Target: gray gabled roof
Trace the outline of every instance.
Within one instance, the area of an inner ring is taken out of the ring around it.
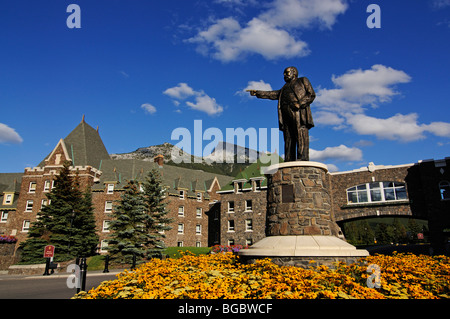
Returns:
[[[169,188],[169,193],[179,190],[183,190],[187,191],[187,196],[194,196],[198,192],[205,192],[210,189],[216,178],[220,186],[225,185],[231,180],[231,177],[212,173],[169,165],[165,165],[160,168],[157,164],[153,162],[135,159],[111,160],[103,160],[100,169],[102,174],[98,182],[93,186],[93,190],[104,190],[107,183],[116,183],[115,189],[122,189],[129,180],[144,181],[147,174],[151,169],[156,169],[160,172],[164,186]]]
[[[110,159],[110,157],[97,130],[93,128],[85,122],[84,117],[81,122],[64,140],[65,145],[69,156],[73,161],[73,166],[84,166],[89,165],[95,168],[99,168],[101,161]],[[45,158],[38,166],[42,167],[45,166]]]

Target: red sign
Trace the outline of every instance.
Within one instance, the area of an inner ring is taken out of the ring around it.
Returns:
[[[51,245],[49,245],[45,247],[44,252],[44,258],[50,258],[54,257],[54,253],[55,247]]]
[[[424,239],[424,237],[423,233],[418,233],[417,236],[418,239]]]

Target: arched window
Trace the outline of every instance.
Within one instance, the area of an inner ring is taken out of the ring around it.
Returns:
[[[394,182],[372,182],[370,183],[362,184],[348,188],[347,191],[347,199],[349,204],[365,203],[380,202],[405,200],[407,200],[406,188],[404,183]]]
[[[441,181],[439,184],[440,193],[442,201],[443,200],[450,200],[450,183],[447,181]]]

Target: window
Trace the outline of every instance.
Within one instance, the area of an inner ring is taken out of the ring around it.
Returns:
[[[197,224],[199,225],[196,225],[196,235],[201,235],[201,231],[202,229],[201,225]]]
[[[102,232],[109,232],[110,221],[108,220],[104,220],[103,223]]]
[[[253,231],[253,228],[252,219],[246,219],[245,222],[246,231]]]
[[[22,228],[22,232],[28,232],[30,227],[30,220],[24,220],[23,223]]]
[[[228,220],[228,232],[234,232],[235,230],[235,225],[234,220]]]
[[[234,212],[234,201],[229,201],[228,204],[228,212]]]
[[[48,205],[48,199],[42,199],[41,202],[41,209],[40,207],[41,211],[43,207]]]
[[[261,189],[262,180],[260,179],[255,179],[254,181],[253,179],[254,191],[257,192],[261,191],[262,187]]]
[[[373,182],[369,183],[358,185],[347,189],[347,199],[349,204],[361,203],[380,202],[405,200],[407,200],[406,188],[404,183],[394,182]]]
[[[252,200],[246,200],[245,203],[245,211],[252,211]]]
[[[198,218],[202,218],[202,208],[196,208],[196,217]]]
[[[250,239],[246,239],[246,245],[249,246],[253,244],[253,239],[249,238]]]
[[[107,248],[108,246],[108,241],[106,240],[102,240],[100,246],[100,252],[103,253],[108,252]]]
[[[114,184],[107,184],[107,194],[113,194],[114,192]]]
[[[178,211],[178,215],[179,217],[183,217],[185,216],[184,213],[184,206],[179,206]]]
[[[106,201],[105,204],[105,213],[111,213],[113,208],[113,201]]]
[[[183,241],[178,241],[177,243],[177,247],[183,247]]]
[[[196,243],[196,247],[201,247],[201,242],[197,241]]]
[[[185,191],[184,190],[180,190],[179,195],[179,199],[180,199],[184,200],[185,198]]]
[[[51,185],[51,181],[49,180],[45,180],[44,185],[44,192],[49,192],[50,190]]]
[[[236,193],[242,193],[243,191],[244,182],[236,182]]]
[[[231,246],[235,244],[235,243],[234,239],[228,239],[227,243],[229,247],[230,246]]]
[[[180,223],[179,225],[178,223],[178,234],[184,234],[184,224]],[[180,247],[182,247],[181,245]]]
[[[1,212],[0,221],[2,223],[6,223],[8,218],[8,211],[3,211]]]
[[[450,200],[450,183],[447,181],[441,181],[439,184],[440,193],[441,197],[441,200]]]
[[[29,187],[29,188],[28,192],[31,193],[35,193],[36,191],[36,182],[30,182]]]
[[[27,212],[31,212],[33,207],[33,200],[27,200],[26,208],[25,211]]]
[[[4,201],[4,205],[11,205],[13,201],[13,194],[5,194]]]
[[[202,201],[202,193],[198,192],[197,195],[197,201],[200,202]]]

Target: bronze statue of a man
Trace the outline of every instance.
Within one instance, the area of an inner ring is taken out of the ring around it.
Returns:
[[[310,106],[315,98],[315,92],[309,80],[305,77],[298,78],[298,70],[294,67],[287,67],[284,72],[284,79],[286,83],[280,90],[270,91],[249,90],[250,94],[259,98],[265,99],[278,100],[278,109],[279,129],[284,133],[285,153],[285,161],[309,161],[309,129],[314,127]]]

